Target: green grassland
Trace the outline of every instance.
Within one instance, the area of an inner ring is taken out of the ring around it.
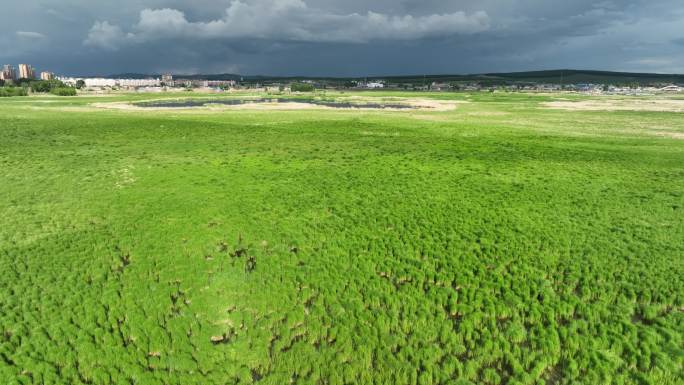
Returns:
[[[136,95],[64,98],[49,96],[0,99],[0,382],[4,384],[424,384],[683,384],[684,375],[684,114],[669,112],[562,111],[543,108],[542,101],[582,96],[507,94],[419,94],[371,93],[367,97],[403,96],[463,100],[454,111],[246,110],[119,111],[94,108],[89,103],[144,100],[160,96]]]

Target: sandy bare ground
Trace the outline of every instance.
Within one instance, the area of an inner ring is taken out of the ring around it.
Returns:
[[[574,101],[556,101],[543,103],[544,107],[555,109],[583,111],[643,111],[666,112],[684,112],[684,100],[678,99],[592,99],[594,100]]]
[[[162,107],[142,107],[126,102],[112,102],[108,103],[94,103],[90,106],[97,108],[131,111],[217,111],[244,110],[255,110],[259,111],[276,110],[296,110],[317,109],[347,111],[352,110],[379,111],[408,111],[404,109],[388,108],[354,108],[354,109],[330,107],[307,103],[251,103],[236,105],[208,104],[209,105],[198,107],[180,107],[176,108]],[[415,108],[410,111],[420,110],[439,111],[450,111],[456,109],[458,104],[467,103],[462,101],[441,101],[425,99],[397,99],[390,102],[405,104]],[[352,101],[374,103],[387,102],[387,100],[379,100],[350,98],[340,100],[341,102]]]
[[[684,140],[684,132],[658,132],[653,135],[658,136],[675,139]]]

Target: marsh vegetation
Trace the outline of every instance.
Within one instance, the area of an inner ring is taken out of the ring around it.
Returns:
[[[5,384],[435,384],[670,384],[684,383],[684,153],[684,118],[677,112],[555,110],[544,106],[560,96],[496,94],[424,94],[419,97],[464,102],[452,111],[368,111],[346,110],[268,111],[124,111],[93,108],[92,102],[144,102],[144,95],[60,99],[55,97],[0,99],[0,376]],[[371,97],[417,97],[413,94],[373,93]]]

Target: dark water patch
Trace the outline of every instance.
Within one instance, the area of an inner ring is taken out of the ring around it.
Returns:
[[[261,99],[215,99],[211,100],[203,99],[195,99],[143,102],[133,104],[139,107],[150,108],[181,108],[202,107],[214,104],[223,105],[238,105],[267,103],[285,103],[310,104],[334,108],[345,109],[413,109],[414,107],[406,104],[390,103],[356,103],[314,99],[298,99],[276,98],[263,98]]]

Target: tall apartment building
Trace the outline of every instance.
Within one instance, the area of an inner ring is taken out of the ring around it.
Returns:
[[[53,80],[55,77],[54,73],[50,72],[44,72],[46,71],[42,72],[41,71],[40,78],[42,80]]]
[[[34,70],[32,66],[28,64],[19,64],[19,78],[32,79],[35,77]]]
[[[0,79],[5,80],[14,80],[16,77],[16,72],[14,68],[10,65],[4,65],[2,69],[2,71],[0,71]]]

